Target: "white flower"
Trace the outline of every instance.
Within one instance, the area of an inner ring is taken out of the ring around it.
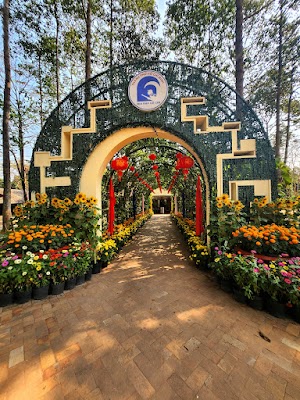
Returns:
[[[44,252],[44,250],[39,250],[39,252],[43,254]]]
[[[11,252],[11,255],[12,257],[15,256],[15,253]]]
[[[48,271],[47,270],[46,275],[50,275],[50,271]]]
[[[25,271],[22,273],[22,277],[23,276],[27,275],[27,271]]]
[[[17,259],[14,261],[15,264],[19,264],[23,261],[21,259]]]
[[[62,253],[67,253],[69,251],[67,250],[62,250]]]
[[[33,259],[30,259],[26,262],[29,264],[33,264]]]
[[[26,255],[30,256],[31,257],[32,256],[32,252],[28,251],[27,253],[26,251]]]
[[[27,250],[28,247],[24,245],[25,246],[22,246],[23,251],[24,250]]]
[[[10,266],[6,269],[11,270],[14,268],[11,266]]]
[[[48,255],[45,254],[41,257],[45,260],[48,259]]]

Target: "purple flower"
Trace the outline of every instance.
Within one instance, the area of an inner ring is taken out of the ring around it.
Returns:
[[[220,249],[217,253],[218,255],[222,255],[222,251]]]
[[[3,268],[4,267],[8,265],[10,263],[6,260],[5,259],[2,263]]]

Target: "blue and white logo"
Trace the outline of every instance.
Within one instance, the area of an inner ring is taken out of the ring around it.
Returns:
[[[132,104],[137,108],[144,111],[152,111],[158,109],[165,101],[167,97],[168,93],[168,85],[166,79],[159,73],[155,71],[147,70],[149,71],[143,71],[136,75],[131,81],[128,88],[128,92],[129,98]]]

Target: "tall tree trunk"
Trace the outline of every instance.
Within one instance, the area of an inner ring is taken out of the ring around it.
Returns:
[[[55,0],[54,5],[54,14],[56,22],[56,39],[55,37],[56,46],[56,91],[57,105],[59,105],[60,101],[60,80],[59,78],[60,74],[59,51],[59,37],[60,27],[60,23],[57,5],[57,3]]]
[[[24,145],[23,122],[21,110],[21,106],[20,101],[17,102],[18,116],[18,142],[19,152],[20,162],[19,173],[20,175],[24,201],[28,200],[27,196],[26,187],[26,178],[25,167],[24,146]]]
[[[286,137],[285,150],[284,161],[285,165],[287,163],[289,146],[291,134],[290,128],[291,122],[291,110],[293,93],[294,79],[295,67],[294,67],[291,72],[290,83],[290,90],[288,102],[287,117],[287,122]]]
[[[41,63],[41,56],[39,52],[38,57],[38,73],[39,89],[40,107],[40,120],[41,130],[43,126],[43,89],[42,80]]]
[[[243,0],[236,0],[236,18],[235,41],[235,47],[236,69],[235,73],[236,83],[236,92],[240,95],[236,97],[236,116],[240,121],[242,118],[242,103],[239,97],[240,96],[243,97],[244,81],[244,71],[243,48]]]
[[[109,45],[109,56],[110,74],[110,98],[112,102],[113,100],[112,81],[113,77],[112,76],[113,56],[113,0],[110,0],[110,26]]]
[[[10,66],[9,30],[9,16],[10,0],[4,0],[3,9],[3,35],[4,57],[5,79],[3,114],[3,174],[4,182],[3,205],[3,230],[6,231],[9,229],[9,223],[11,216],[11,188],[10,165],[10,155],[9,132],[10,106],[11,71]]]
[[[86,19],[86,43],[85,66],[85,101],[86,105],[85,116],[85,125],[88,126],[90,121],[90,116],[89,111],[87,107],[87,103],[89,100],[91,96],[91,92],[89,79],[91,78],[91,0],[87,0]]]
[[[109,58],[110,70],[112,69],[113,61],[113,0],[110,0],[110,27],[109,44]]]
[[[276,126],[275,149],[275,157],[280,160],[280,149],[281,142],[280,119],[280,105],[281,101],[282,83],[282,71],[283,67],[282,62],[283,38],[283,0],[279,0],[280,8],[279,26],[278,37],[278,70],[276,88]]]

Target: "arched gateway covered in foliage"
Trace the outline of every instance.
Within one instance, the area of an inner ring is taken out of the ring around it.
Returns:
[[[142,138],[155,137],[169,139],[181,144],[193,155],[201,169],[205,184],[206,199],[213,195],[228,193],[232,199],[243,198],[242,193],[251,191],[250,200],[255,196],[267,196],[271,201],[271,193],[275,194],[275,163],[272,149],[262,125],[251,107],[237,96],[236,92],[220,79],[198,68],[178,63],[162,61],[143,61],[113,68],[96,76],[73,91],[49,116],[36,142],[30,170],[30,191],[45,192],[58,196],[72,196],[80,190],[101,199],[101,180],[106,166],[116,152],[127,144]],[[168,95],[160,107],[150,112],[146,112],[135,107],[129,99],[128,89],[131,79],[142,71],[155,71],[164,76],[168,86]],[[240,109],[236,112],[237,97]]]

